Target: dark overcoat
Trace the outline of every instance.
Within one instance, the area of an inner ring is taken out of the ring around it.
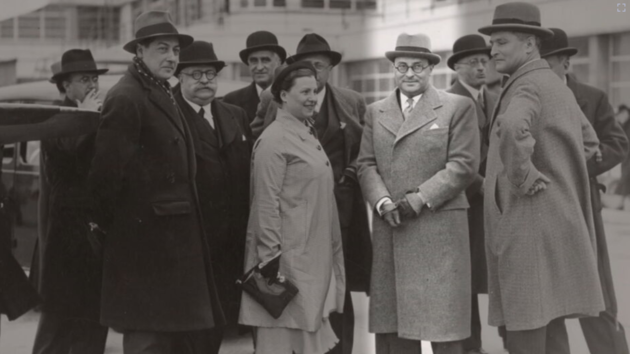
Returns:
[[[480,163],[478,172],[472,184],[467,188],[466,193],[470,206],[468,210],[468,219],[470,239],[471,257],[471,281],[473,294],[487,293],[487,266],[485,254],[485,241],[484,226],[483,222],[484,214],[482,185],[485,174],[486,161],[488,148],[487,131],[489,120],[497,100],[497,95],[485,89],[483,90],[484,104],[483,108],[463,85],[458,79],[446,92],[452,93],[470,98],[475,104],[477,118],[480,136]]]
[[[344,174],[351,176],[344,179],[344,184],[339,180],[335,181],[335,195],[337,203],[341,227],[346,277],[346,288],[351,291],[369,292],[369,288],[372,258],[372,246],[367,214],[367,210],[356,174],[356,161],[359,151],[366,107],[363,97],[357,92],[327,84],[327,95],[331,101],[328,105],[334,108],[339,123],[339,127],[331,127],[329,123],[328,129],[334,128],[343,130],[344,147],[343,156]],[[279,105],[272,99],[271,91],[265,90],[262,94],[256,117],[251,125],[253,135],[256,139],[268,125],[274,122]],[[328,151],[325,140],[321,142]]]
[[[614,314],[618,312],[607,245],[603,221],[601,213],[602,207],[600,191],[603,187],[597,180],[597,176],[609,170],[624,160],[628,152],[628,138],[623,129],[614,117],[614,112],[606,94],[601,90],[579,82],[571,75],[567,75],[567,85],[573,93],[580,108],[595,130],[600,143],[601,161],[593,157],[587,161],[587,167],[591,189],[591,196],[593,208],[593,216],[597,246],[598,266],[604,297],[606,309]]]
[[[255,82],[252,82],[251,84],[243,88],[236,90],[225,95],[223,99],[224,102],[230,104],[240,107],[245,110],[247,116],[250,123],[254,120],[258,106],[260,102],[259,94],[258,93]]]
[[[94,198],[93,220],[107,233],[104,248],[101,323],[114,328],[148,331],[185,331],[207,329],[224,323],[223,314],[218,303],[210,262],[209,252],[201,220],[195,181],[196,167],[193,144],[188,127],[174,99],[163,89],[139,72],[133,63],[122,78],[109,92],[103,105],[102,118],[96,137],[94,157],[89,177],[90,191]]]
[[[249,182],[252,141],[248,118],[243,109],[217,100],[212,101],[212,111],[215,124],[215,129],[184,100],[181,91],[176,93],[176,99],[190,128],[195,148],[197,167],[196,179],[200,205],[205,228],[208,232],[208,238],[216,286],[228,324],[236,324],[238,320],[238,313],[240,306],[241,290],[236,286],[236,281],[243,273],[245,242],[249,210]]]

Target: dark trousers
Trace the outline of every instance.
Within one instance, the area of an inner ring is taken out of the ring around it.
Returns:
[[[568,335],[563,317],[552,320],[547,326],[531,330],[513,331],[507,330],[507,348],[510,354],[570,354]]]
[[[376,334],[376,354],[422,354],[422,350],[421,341],[400,338],[397,333],[388,333],[384,334]],[[451,342],[432,342],[432,349],[434,354],[463,354],[464,352],[462,344],[462,341],[455,341]]]
[[[72,318],[52,313],[43,312],[40,317],[39,323],[32,353],[35,354],[103,354],[105,350],[108,328],[101,325],[95,321]]]
[[[629,352],[624,327],[619,323],[618,325],[614,316],[605,310],[597,317],[590,317],[580,318],[580,324],[590,352],[592,354],[608,353],[613,354],[628,354]]]
[[[471,337],[470,337],[463,341],[463,346],[465,351],[473,350],[482,348],[481,327],[482,329],[479,309],[478,298],[477,294],[472,294],[471,313]]]
[[[128,331],[124,333],[123,340],[123,350],[124,354],[215,354],[219,352],[221,341],[222,333],[219,334],[216,329],[206,330],[180,332],[156,332]]]
[[[339,341],[337,345],[332,350],[327,353],[332,354],[351,354],[353,349],[354,327],[354,312],[351,295],[350,291],[346,291],[344,305],[343,313],[332,313],[330,316],[330,323],[333,330]]]

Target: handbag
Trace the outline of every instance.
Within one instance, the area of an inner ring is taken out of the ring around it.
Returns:
[[[281,251],[268,261],[262,262],[252,268],[243,275],[236,283],[240,287],[262,306],[274,319],[278,319],[288,304],[299,292],[298,288],[289,280],[278,274]]]

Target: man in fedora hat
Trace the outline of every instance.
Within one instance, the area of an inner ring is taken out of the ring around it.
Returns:
[[[236,281],[243,273],[245,241],[249,209],[249,183],[252,140],[248,117],[242,108],[215,99],[215,94],[218,87],[217,75],[226,64],[218,59],[210,42],[196,41],[182,51],[176,73],[181,84],[175,97],[189,126],[196,153],[197,169],[196,179],[202,217],[205,229],[212,232],[208,236],[213,271],[221,306],[226,317],[228,328],[237,328],[241,291],[236,285]],[[223,335],[223,327],[217,327],[208,337],[213,340],[214,345],[210,353],[218,353]]]
[[[481,322],[477,295],[487,293],[487,269],[485,255],[485,239],[483,223],[483,182],[485,171],[485,163],[488,147],[487,135],[488,119],[498,99],[497,95],[488,91],[485,86],[486,80],[486,69],[489,62],[490,49],[482,36],[474,34],[461,37],[453,44],[453,54],[447,61],[448,67],[455,71],[457,78],[454,84],[445,91],[470,98],[475,102],[476,113],[480,137],[480,166],[477,174],[473,182],[466,191],[470,206],[468,210],[468,220],[472,266],[471,270],[472,282],[472,298],[471,337],[464,341],[464,348],[469,354],[486,353],[482,348],[481,331]]]
[[[33,349],[33,354],[54,353],[67,354],[73,352],[104,353],[108,329],[99,323],[102,264],[92,252],[89,243],[85,237],[90,201],[88,197],[87,179],[94,150],[95,132],[80,136],[41,140],[42,181],[43,185],[41,199],[44,203],[41,218],[43,225],[38,242],[38,249],[41,254],[38,272],[39,280],[39,291],[44,301]],[[90,50],[70,49],[63,54],[59,65],[50,80],[65,97],[60,106],[75,107],[96,111],[100,110],[101,102],[98,96],[98,78],[109,69],[98,69]]]
[[[553,36],[553,32],[541,26],[539,8],[529,3],[506,3],[496,7],[492,25],[480,28],[479,32],[491,36],[492,52],[497,71],[511,76],[504,84],[498,105],[490,120],[490,139],[484,188],[486,251],[488,266],[489,324],[495,326],[505,325],[507,329],[507,348],[511,354],[532,353],[569,353],[564,317],[597,315],[605,308],[597,269],[587,161],[597,152],[598,139],[569,89],[559,80],[539,54],[541,40]]]
[[[579,82],[574,76],[567,73],[570,65],[570,57],[578,52],[577,48],[569,47],[567,35],[561,28],[550,28],[554,33],[553,37],[542,41],[541,57],[546,60],[550,67],[563,81],[573,93],[582,111],[593,127],[600,142],[601,155],[587,160],[587,169],[589,176],[594,225],[597,245],[597,262],[606,308],[598,317],[585,317],[580,319],[580,323],[591,354],[603,353],[620,354],[629,354],[628,346],[623,326],[617,320],[617,306],[604,227],[601,212],[602,205],[600,191],[603,187],[597,180],[597,176],[609,170],[624,160],[628,152],[628,139],[624,131],[614,116],[614,111],[608,100],[607,95],[599,89]]]
[[[95,143],[96,149],[89,177],[90,192],[94,199],[90,235],[98,252],[99,241],[102,246],[103,265],[101,323],[124,332],[123,349],[125,354],[146,353],[206,353],[210,351],[207,330],[224,324],[224,317],[218,302],[207,241],[201,217],[195,179],[197,170],[191,133],[167,81],[176,72],[180,50],[193,43],[193,37],[178,33],[167,12],[147,11],[135,19],[136,37],[123,48],[136,56],[121,80],[109,92],[103,106],[102,116]]]
[[[431,52],[430,38],[423,34],[411,35],[404,33],[398,36],[395,50],[386,53],[386,57],[392,62],[397,89],[386,98],[368,106],[358,162],[358,176],[365,198],[374,209],[373,228],[374,249],[370,296],[370,331],[376,333],[376,354],[421,354],[421,340],[433,341],[433,353],[463,353],[462,340],[470,336],[471,311],[470,254],[465,190],[475,178],[479,165],[479,131],[474,103],[472,99],[436,90],[430,82],[433,67],[440,62],[440,56]]]
[[[241,51],[239,55],[243,63],[248,66],[253,79],[252,84],[244,88],[236,90],[224,96],[224,102],[238,106],[245,109],[250,122],[254,120],[259,102],[261,93],[270,86],[274,79],[276,70],[286,59],[286,52],[283,47],[279,46],[277,38],[273,33],[266,31],[257,31],[248,36],[246,42],[246,48]]]
[[[354,313],[351,300],[350,291],[368,292],[372,252],[371,241],[366,209],[356,175],[356,159],[359,149],[365,105],[364,100],[360,94],[354,91],[334,86],[327,82],[332,68],[340,62],[342,57],[340,53],[332,50],[327,41],[319,35],[312,33],[304,36],[299,42],[295,55],[287,59],[288,65],[297,61],[308,61],[317,69],[318,99],[314,116],[314,126],[322,146],[332,165],[335,182],[335,193],[341,226],[347,284],[347,288],[343,314],[331,313],[331,324],[340,342],[330,353],[334,354],[339,353],[348,354],[352,352],[354,328]],[[251,125],[254,136],[258,137],[267,126],[276,119],[278,104],[273,101],[270,91],[266,90],[262,94],[256,117]]]

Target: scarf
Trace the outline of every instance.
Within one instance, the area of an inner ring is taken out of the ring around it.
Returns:
[[[165,92],[171,100],[174,105],[177,105],[169,82],[166,80],[158,80],[150,71],[146,66],[146,64],[139,58],[136,55],[133,59],[134,66],[140,74],[147,78],[153,83],[165,91]]]

